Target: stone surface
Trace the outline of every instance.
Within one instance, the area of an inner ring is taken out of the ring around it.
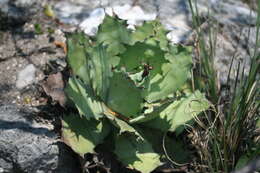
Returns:
[[[0,105],[0,168],[6,173],[24,172],[33,173],[45,173],[50,172],[65,173],[80,172],[78,165],[77,160],[67,148],[65,145],[57,143],[57,135],[52,131],[52,127],[45,124],[41,124],[37,123],[33,118],[33,114],[29,112],[23,112],[12,105]]]
[[[57,64],[57,66],[52,66],[53,70],[59,71],[66,67],[66,63],[64,63],[65,55],[64,49],[57,47],[54,43],[66,43],[65,34],[58,27],[53,25],[49,20],[46,21],[43,16],[38,16],[34,16],[33,20],[29,22],[22,26],[13,28],[8,31],[0,31],[0,99],[0,103],[17,103],[23,101],[25,97],[35,97],[36,91],[36,85],[30,85],[30,89],[27,87],[25,87],[21,90],[16,87],[19,72],[23,70],[27,65],[32,64],[36,69],[35,78],[34,82],[37,83],[45,78],[44,72],[46,69],[48,64]],[[41,23],[42,34],[35,34],[34,24],[38,24],[36,23]],[[48,32],[48,28],[53,28],[53,33],[49,34]],[[21,79],[24,80],[23,76]],[[38,13],[41,15],[42,13]]]
[[[0,19],[1,23],[0,24],[0,28],[6,28],[5,24],[6,25],[10,25],[15,26],[21,24],[22,24],[32,18],[30,17],[35,14],[39,9],[39,1],[35,0],[0,0]]]
[[[35,75],[36,69],[34,65],[32,64],[27,65],[23,70],[21,70],[18,74],[18,75],[16,83],[16,87],[19,89],[21,89],[35,82]]]
[[[126,0],[122,1],[116,0],[112,1],[106,0],[94,1],[97,3],[91,7],[81,2],[81,0],[70,1],[70,3],[79,5],[76,7],[82,10],[73,10],[73,7],[65,6],[61,6],[64,8],[71,12],[75,11],[75,15],[69,15],[64,22],[71,21],[68,23],[73,23],[72,21],[77,21],[81,29],[85,31],[86,34],[93,35],[96,31],[98,26],[104,18],[104,13],[101,8],[104,8],[107,14],[115,13],[119,18],[127,20],[128,24],[133,25],[141,24],[144,20],[153,20],[156,15],[166,28],[170,31],[167,36],[172,43],[183,43],[189,38],[194,31],[192,28],[192,17],[190,7],[188,1],[184,0],[165,0],[161,1],[155,0],[148,1],[146,0],[130,1]],[[217,23],[221,24],[219,28],[220,32],[217,34],[216,51],[215,59],[213,60],[221,83],[225,83],[227,79],[229,69],[232,57],[234,56],[234,63],[231,72],[231,79],[235,79],[238,64],[242,62],[245,66],[245,71],[249,71],[249,63],[250,57],[249,53],[254,48],[255,42],[254,38],[256,34],[255,22],[256,20],[257,14],[249,8],[247,4],[234,0],[198,0],[197,3],[199,15],[206,21],[202,24],[208,24],[206,19],[213,18]],[[103,12],[93,18],[91,12],[95,9]],[[56,11],[59,11],[59,4],[64,2],[63,0],[55,5],[57,5]],[[249,40],[247,37],[247,31],[251,30]],[[82,18],[78,18],[76,19],[70,16],[81,16]],[[132,25],[130,28],[134,28]]]
[[[105,17],[105,10],[101,8],[98,8],[94,10],[89,14],[89,17],[85,19],[81,22],[79,26],[80,26],[80,27],[85,33],[86,34],[92,36],[93,36],[97,33],[98,27],[103,21],[103,20]]]
[[[143,21],[148,21],[155,20],[157,15],[154,11],[154,13],[150,13],[146,12],[139,6],[132,6],[128,4],[126,4],[122,6],[116,6],[112,7],[112,10],[120,19],[127,20],[127,24],[129,25],[133,25],[133,26],[142,24]]]
[[[134,28],[133,25],[140,25],[144,21],[154,20],[156,17],[156,12],[150,13],[144,12],[140,6],[133,7],[127,3],[119,5],[120,3],[99,3],[92,6],[83,3],[74,4],[70,2],[64,1],[60,1],[62,2],[56,3],[54,7],[56,14],[60,21],[66,23],[74,25],[79,25],[79,28],[85,32],[88,35],[92,36],[96,34],[98,27],[102,22],[106,14],[113,15],[114,12],[118,17],[122,19],[127,20],[130,28]],[[103,8],[96,8],[101,6],[101,4],[105,7]]]
[[[253,54],[254,48],[255,48],[256,28],[254,27],[243,27],[235,25],[225,25],[219,29],[220,33],[217,34],[216,49],[214,61],[215,68],[217,69],[218,76],[221,84],[225,84],[227,81],[228,74],[231,63],[233,57],[233,63],[232,67],[230,71],[230,79],[233,80],[235,79],[237,70],[240,63],[240,69],[244,68],[245,74],[248,74],[250,67],[250,58]]]
[[[251,25],[255,25],[257,14],[256,12],[251,10],[247,4],[243,3],[240,1],[234,0],[230,0],[226,2],[225,1],[221,1],[219,0],[219,1],[216,5],[212,6],[212,8],[216,14],[215,17],[219,22],[226,24],[234,23],[238,24]]]
[[[114,0],[116,1],[107,0],[93,1],[89,4],[84,3],[80,0],[69,1],[63,1],[59,2],[54,6],[58,17],[62,22],[77,25],[85,21],[80,27],[83,31],[87,25],[89,29],[93,24],[93,28],[97,28],[97,23],[93,21],[93,15],[91,15],[92,11],[97,8],[109,8],[117,14],[119,18],[128,20],[128,23],[134,25],[139,24],[143,21],[152,20],[157,16],[167,29],[171,31],[168,35],[168,38],[174,43],[184,42],[192,31],[191,10],[188,1],[184,0],[165,0],[161,1],[155,0],[148,1],[144,0],[132,1],[125,0],[123,1]],[[254,25],[256,18],[256,13],[250,10],[247,5],[238,1],[210,0],[212,1],[204,0],[197,0],[198,11],[200,15],[207,16],[209,11],[210,15],[214,16],[217,21],[224,24],[230,24],[234,23],[237,24]],[[100,13],[97,18],[102,19],[104,14]],[[93,32],[90,32],[88,28],[86,33],[93,36]],[[96,2],[94,5],[90,5],[90,4]]]
[[[54,62],[57,66],[51,68],[57,71],[64,69],[67,65],[64,63],[65,53],[50,41],[52,37],[56,41],[65,42],[64,31],[71,31],[67,25],[57,25],[53,20],[49,19],[39,10],[39,12],[29,17],[33,18],[24,25],[19,27],[15,26],[10,31],[0,32],[0,102],[19,102],[25,98],[15,86],[17,79],[17,74],[29,64],[33,64],[36,68],[36,81],[42,80],[45,76],[43,72],[47,64]],[[188,1],[184,0],[140,0],[136,1],[128,0],[91,0],[87,2],[83,0],[65,0],[61,1],[49,1],[48,4],[53,5],[57,17],[61,23],[69,23],[72,29],[77,27],[80,28],[90,35],[95,33],[98,25],[102,20],[104,16],[104,11],[111,14],[112,10],[122,17],[129,20],[129,24],[134,23],[140,24],[143,20],[150,20],[156,15],[170,32],[167,36],[174,43],[182,43],[186,41],[193,32],[191,21],[191,16]],[[220,23],[220,31],[218,37],[216,57],[214,61],[222,83],[225,81],[233,53],[236,52],[235,63],[235,67],[243,58],[248,70],[249,55],[248,53],[254,46],[256,31],[254,24],[255,18],[255,13],[250,11],[249,7],[245,4],[239,1],[231,0],[197,0],[200,13],[206,24],[209,16],[214,17],[216,21]],[[23,8],[30,8],[34,5],[36,1],[17,0],[11,2],[16,6]],[[43,34],[36,34],[34,24],[41,24]],[[251,29],[249,42],[247,40],[247,30]],[[9,0],[0,0],[0,4],[8,4]],[[236,68],[232,68],[231,74],[234,79]],[[47,28],[55,29],[53,34],[48,33]],[[47,3],[45,0],[41,1],[42,5],[41,10]],[[8,8],[0,5],[2,11]],[[32,84],[30,90],[24,89],[27,91],[34,91]],[[210,15],[206,12],[210,9]],[[238,43],[238,37],[242,37]],[[192,38],[193,43],[196,39]],[[26,93],[23,89],[22,93]]]

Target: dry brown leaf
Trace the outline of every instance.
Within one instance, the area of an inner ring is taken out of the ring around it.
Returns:
[[[58,101],[60,105],[64,107],[66,102],[66,96],[64,92],[64,82],[62,76],[62,75],[59,71],[58,73],[49,75],[46,81],[41,84],[46,94],[52,98],[53,100]]]
[[[58,41],[54,41],[54,44],[58,47],[63,48],[64,53],[67,54],[67,48],[66,43]]]

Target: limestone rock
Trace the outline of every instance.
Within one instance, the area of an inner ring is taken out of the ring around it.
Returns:
[[[16,82],[16,87],[20,89],[24,88],[25,87],[30,84],[34,83],[35,81],[35,75],[36,69],[33,64],[30,64],[28,65],[22,70],[18,73],[18,78]]]
[[[57,135],[46,126],[35,122],[33,119],[33,114],[29,112],[22,111],[16,107],[12,105],[0,105],[0,168],[4,173],[25,172],[32,173],[55,172],[64,173],[79,172],[79,166],[77,165],[77,161],[69,151],[65,145],[61,144],[57,144],[56,139]]]
[[[25,23],[27,21],[31,18],[31,16],[37,12],[40,6],[39,5],[39,1],[35,0],[0,0],[0,29],[5,29],[10,25],[14,26]]]

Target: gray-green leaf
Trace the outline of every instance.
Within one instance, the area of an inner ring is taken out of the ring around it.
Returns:
[[[160,158],[159,154],[155,153],[151,145],[145,140],[136,140],[135,136],[127,136],[127,134],[125,135],[121,135],[116,138],[115,143],[115,153],[121,162],[130,168],[138,170],[143,173],[149,173],[159,166],[160,164],[161,166]]]
[[[209,108],[210,104],[205,97],[205,96],[198,91],[195,91],[195,93],[191,94],[186,97],[182,98],[178,101],[176,101],[171,104],[163,110],[160,112],[158,117],[152,120],[145,123],[145,125],[150,127],[153,128],[159,129],[163,131],[174,131],[179,127],[184,125],[190,121],[191,120],[192,120],[203,111],[207,110]],[[157,114],[159,113],[155,112],[151,114]]]
[[[77,153],[83,157],[85,153],[94,153],[94,149],[97,145],[102,143],[105,137],[109,134],[110,131],[110,127],[107,121],[101,120],[103,121],[98,121],[93,119],[89,120],[88,120],[84,117],[79,117],[81,116],[75,114],[71,114],[69,115],[64,117],[62,121],[62,131],[63,141],[68,145]]]
[[[85,85],[79,80],[74,77],[72,78],[70,78],[67,86],[65,90],[67,95],[74,103],[78,110],[80,114],[86,116],[86,118],[93,118],[97,119],[103,116],[104,109],[102,103],[97,100],[93,94],[93,93],[89,87]]]

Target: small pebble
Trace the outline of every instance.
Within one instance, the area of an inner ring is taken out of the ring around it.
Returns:
[[[61,59],[57,59],[56,62],[56,63],[64,68],[68,65],[67,64],[66,61]]]
[[[27,65],[24,69],[19,72],[18,73],[17,77],[16,86],[18,89],[21,89],[35,82],[35,75],[36,69],[34,65],[32,64],[28,64],[30,65]]]

